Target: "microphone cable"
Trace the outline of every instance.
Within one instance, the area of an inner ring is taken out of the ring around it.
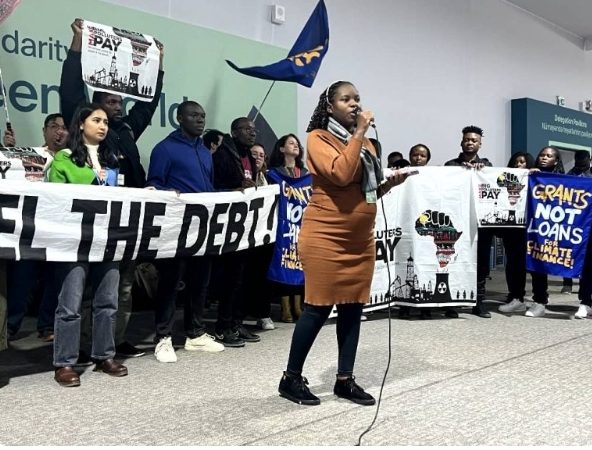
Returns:
[[[387,261],[386,268],[387,266],[388,285],[387,292],[385,296],[388,306],[388,356],[386,368],[383,377],[377,402],[376,409],[373,419],[369,426],[359,435],[356,446],[361,446],[361,440],[373,427],[377,419],[381,404],[382,396],[384,387],[389,370],[392,358],[392,344],[391,340],[392,336],[391,313],[391,287],[392,281],[390,267],[390,261]],[[383,216],[385,236],[388,229],[388,224],[384,204],[383,195],[380,199],[380,202]],[[380,143],[377,130],[375,126],[373,127],[375,134],[376,141]],[[379,158],[381,158],[381,149],[380,151]],[[379,149],[376,149],[378,154]]]

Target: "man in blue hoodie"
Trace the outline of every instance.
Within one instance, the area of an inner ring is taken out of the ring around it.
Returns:
[[[200,350],[210,352],[218,352],[224,350],[224,346],[207,333],[203,318],[203,313],[211,269],[211,260],[209,256],[187,258],[157,259],[155,264],[159,272],[159,280],[157,292],[157,304],[155,309],[156,343],[155,356],[159,362],[176,362],[177,358],[172,343],[171,335],[174,321],[177,293],[177,287],[184,274],[188,275],[184,280],[189,294],[185,302],[184,323],[186,337],[185,350]],[[201,136],[205,126],[206,114],[202,106],[192,100],[179,104],[177,111],[177,118],[180,128],[170,134],[154,148],[151,154],[147,180],[147,186],[162,190],[174,190],[179,193],[191,193],[214,192],[214,176],[211,152],[204,145]]]

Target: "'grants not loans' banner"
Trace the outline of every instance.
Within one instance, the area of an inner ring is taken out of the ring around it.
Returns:
[[[272,259],[268,273],[268,279],[288,285],[304,285],[304,274],[297,248],[298,239],[304,212],[309,202],[312,191],[312,178],[310,174],[297,178],[286,176],[271,168],[267,175],[272,180],[279,184],[280,188],[276,242]]]
[[[37,183],[10,181],[0,181],[0,259],[25,259],[55,261],[117,261],[123,259],[147,259],[220,254],[240,250],[274,242],[276,235],[276,213],[278,186],[270,186],[238,192],[187,194],[177,195],[173,192],[126,188],[50,183]]]
[[[527,270],[565,277],[579,277],[582,271],[592,220],[591,208],[592,182],[590,178],[553,174],[534,173],[529,176],[527,247]]]

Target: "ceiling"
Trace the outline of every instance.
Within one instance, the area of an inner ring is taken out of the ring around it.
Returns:
[[[507,2],[512,4],[537,16],[557,26],[581,39],[583,46],[587,49],[592,48],[592,0],[507,0]]]

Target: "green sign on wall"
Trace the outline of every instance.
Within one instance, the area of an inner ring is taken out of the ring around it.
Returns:
[[[18,145],[41,145],[43,117],[59,110],[58,88],[62,64],[72,37],[70,25],[76,17],[152,35],[159,39],[165,46],[164,70],[164,87],[159,106],[149,127],[138,143],[144,165],[147,165],[150,152],[154,145],[168,134],[175,125],[176,106],[185,99],[195,100],[203,105],[207,113],[206,126],[228,132],[234,118],[248,115],[253,106],[259,106],[271,82],[244,76],[227,66],[224,59],[229,59],[241,66],[265,65],[285,57],[287,50],[215,31],[186,24],[95,0],[55,0],[49,1],[23,0],[12,15],[3,23],[0,35],[0,63],[6,88],[11,121],[16,132]],[[291,83],[276,83],[262,110],[262,114],[278,136],[296,131],[296,86]],[[4,119],[0,119],[0,127],[4,130]],[[4,105],[4,100],[0,94],[0,107]],[[129,110],[131,100],[126,102]]]

